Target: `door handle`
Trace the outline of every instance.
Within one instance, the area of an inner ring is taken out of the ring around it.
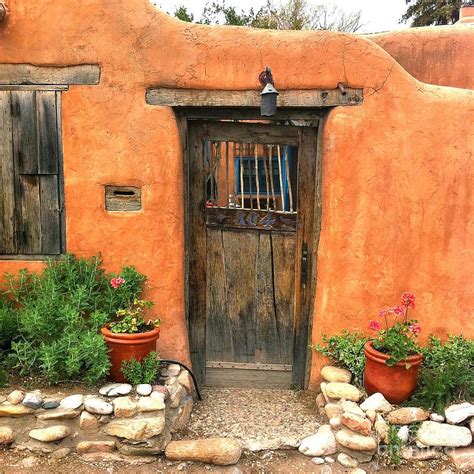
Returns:
[[[305,288],[307,284],[308,262],[308,252],[307,243],[303,242],[302,246],[301,265],[301,284],[302,288]]]

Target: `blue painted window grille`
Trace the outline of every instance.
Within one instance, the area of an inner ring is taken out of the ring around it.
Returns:
[[[278,159],[275,148],[271,160],[271,170],[268,156],[258,156],[257,170],[255,168],[255,156],[236,156],[235,161],[235,172],[236,194],[238,196],[244,195],[245,198],[250,198],[257,199],[257,193],[256,172],[258,169],[259,195],[263,205],[268,196],[271,200],[273,195],[271,185],[270,174],[272,175],[273,181],[273,188],[275,197],[281,198],[282,194],[280,183],[280,171],[283,185],[283,191],[282,206],[285,211],[290,211],[290,205],[288,182],[290,178],[287,174],[287,168],[284,161],[288,160],[288,169],[292,169],[292,155],[290,146],[281,146],[281,171],[279,167]],[[241,170],[243,166],[243,193],[242,193],[240,176]],[[265,174],[265,170],[264,159],[266,163],[268,172],[268,190],[267,187],[267,180]]]

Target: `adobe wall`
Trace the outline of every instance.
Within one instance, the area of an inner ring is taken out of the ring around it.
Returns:
[[[472,151],[474,144],[472,131],[474,92],[426,85],[413,78],[381,48],[363,37],[331,32],[275,32],[232,27],[211,27],[182,23],[163,14],[145,0],[35,0],[10,0],[8,22],[0,28],[0,63],[31,63],[42,65],[100,64],[103,72],[99,86],[73,86],[63,96],[63,128],[67,239],[68,250],[81,255],[102,254],[107,267],[114,271],[124,264],[133,264],[150,277],[148,296],[155,301],[156,316],[164,320],[158,350],[165,357],[189,360],[184,308],[183,176],[177,124],[170,108],[145,105],[144,90],[150,86],[214,89],[256,89],[258,73],[270,64],[278,88],[334,88],[340,80],[350,87],[364,87],[364,105],[332,109],[323,132],[323,217],[318,259],[318,281],[313,324],[313,342],[319,341],[323,333],[337,333],[343,328],[364,330],[382,305],[397,301],[402,291],[410,290],[418,296],[417,312],[425,336],[431,332],[444,336],[449,332],[473,337],[472,310],[474,306],[474,215]],[[117,215],[104,211],[103,188],[104,184],[127,184],[143,188],[143,210],[138,213]],[[18,270],[26,263],[0,261],[0,272]],[[312,380],[318,377],[318,359],[313,359]]]
[[[470,89],[474,89],[474,23],[459,23],[451,26],[445,26],[418,28],[412,28],[404,30],[369,35],[365,36],[383,48],[413,76],[420,81],[432,84]]]

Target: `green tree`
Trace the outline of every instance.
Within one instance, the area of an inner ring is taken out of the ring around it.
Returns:
[[[459,18],[459,12],[462,5],[468,5],[473,3],[472,1],[460,0],[405,0],[408,6],[407,10],[401,19],[404,22],[412,21],[410,26],[415,27],[434,25],[445,25],[455,23]]]
[[[187,7],[186,7],[182,5],[178,7],[177,7],[174,13],[175,17],[182,21],[189,22],[194,22],[194,16],[192,13],[188,12]]]

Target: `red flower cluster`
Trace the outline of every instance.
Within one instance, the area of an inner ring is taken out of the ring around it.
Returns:
[[[371,320],[369,325],[369,329],[375,331],[379,331],[381,329],[381,325],[379,321],[373,320]]]
[[[411,293],[407,292],[404,292],[402,296],[402,306],[403,304],[406,308],[410,307],[414,309],[415,307],[415,295]]]
[[[409,330],[415,335],[421,332],[421,327],[418,323],[414,323],[409,326]]]
[[[112,288],[116,289],[125,283],[125,280],[121,277],[115,277],[110,280],[110,284],[112,287]]]

